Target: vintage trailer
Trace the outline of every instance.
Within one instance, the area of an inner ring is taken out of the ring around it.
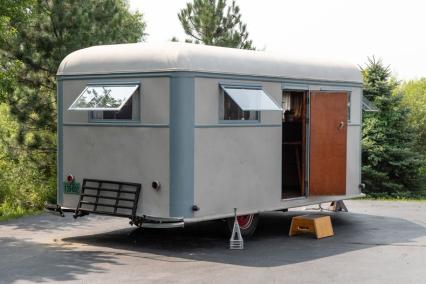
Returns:
[[[353,65],[295,58],[262,52],[180,43],[152,44],[138,43],[92,47],[76,51],[66,57],[61,64],[57,73],[58,89],[58,204],[64,208],[73,208],[76,217],[89,213],[105,214],[129,217],[132,223],[144,227],[163,227],[182,226],[188,222],[230,218],[237,207],[242,233],[254,230],[257,213],[359,197],[361,193],[361,144],[362,82],[360,71]]]

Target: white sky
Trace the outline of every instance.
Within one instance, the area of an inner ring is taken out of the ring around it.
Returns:
[[[256,48],[268,51],[276,51],[292,54],[305,54],[310,56],[341,59],[358,64],[366,62],[368,56],[374,55],[383,59],[386,64],[390,65],[395,75],[400,79],[412,79],[426,77],[426,1],[421,0],[273,0],[236,0],[241,9],[242,19],[247,25],[249,36],[253,41]],[[186,37],[176,15],[190,0],[129,0],[131,9],[142,12],[147,23],[147,42],[168,42],[174,35],[183,41]]]

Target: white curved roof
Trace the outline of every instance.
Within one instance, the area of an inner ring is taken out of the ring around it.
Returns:
[[[82,49],[74,52],[65,57],[58,70],[57,75],[111,74],[168,71],[192,71],[227,74],[248,75],[271,77],[338,81],[362,83],[361,73],[355,65],[345,63],[294,57],[260,51],[254,51],[193,44],[171,42],[160,44],[139,43],[97,46]]]

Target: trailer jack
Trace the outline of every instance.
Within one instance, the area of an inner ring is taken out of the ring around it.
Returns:
[[[343,201],[344,200],[337,200],[339,201],[335,201],[331,202],[330,207],[331,210],[335,212],[348,212],[348,210],[346,206]]]

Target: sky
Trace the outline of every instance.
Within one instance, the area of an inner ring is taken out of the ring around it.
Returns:
[[[361,66],[367,61],[367,57],[372,56],[382,59],[385,64],[390,66],[393,73],[400,80],[418,79],[426,76],[426,1],[421,0],[272,0],[235,0],[240,7],[243,22],[247,24],[249,35],[257,49],[290,54],[305,55],[309,57],[320,57],[348,61]],[[147,42],[168,42],[174,35],[182,41],[186,38],[178,18],[177,14],[189,0],[129,0],[131,10],[143,13],[147,26]]]

